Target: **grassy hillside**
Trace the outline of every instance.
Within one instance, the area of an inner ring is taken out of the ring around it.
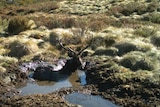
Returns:
[[[63,38],[63,41],[66,47],[69,47],[76,51],[80,50],[88,44],[91,38],[93,42],[90,47],[86,51],[90,54],[83,59],[92,62],[91,68],[87,70],[88,81],[90,86],[94,85],[98,89],[98,94],[103,96],[105,98],[115,102],[119,105],[126,107],[130,106],[133,107],[148,107],[160,105],[160,95],[159,97],[160,89],[160,35],[160,5],[159,0],[65,0],[45,0],[45,2],[41,0],[18,0],[13,1],[15,2],[10,3],[6,1],[1,1],[0,14],[0,71],[3,75],[0,76],[0,80],[7,84],[13,84],[12,78],[9,76],[11,71],[15,74],[14,70],[8,69],[11,64],[41,60],[50,62],[54,60],[54,58],[67,57],[67,52],[61,49],[58,43],[58,38]],[[11,105],[16,103],[16,99],[14,99],[5,101]],[[11,78],[9,80],[5,78]]]

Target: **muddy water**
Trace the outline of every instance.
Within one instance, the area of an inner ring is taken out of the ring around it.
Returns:
[[[84,107],[120,107],[118,106],[107,100],[106,100],[99,96],[96,96],[85,94],[74,92],[76,93],[72,93],[66,96],[65,99],[66,100],[70,103],[80,105]]]
[[[19,84],[17,87],[17,89],[21,91],[21,95],[35,94],[42,93],[40,94],[45,94],[56,91],[62,88],[69,87],[77,87],[81,84],[78,82],[79,78],[77,72],[73,73],[72,75],[68,76],[63,76],[58,82],[48,81],[42,81],[28,82],[25,84]]]
[[[17,89],[21,91],[21,95],[26,95],[37,94],[42,93],[40,94],[45,94],[56,91],[62,88],[67,87],[79,87],[81,85],[85,85],[86,83],[85,76],[86,78],[86,76],[83,71],[78,71],[69,76],[63,76],[58,82],[48,81],[37,81],[33,82],[30,81],[25,84],[19,84],[19,86],[17,86]],[[66,95],[65,100],[69,102],[70,103],[83,106],[84,107],[117,107],[119,107],[109,101],[104,99],[99,96],[88,95],[79,93],[72,93],[68,95]]]

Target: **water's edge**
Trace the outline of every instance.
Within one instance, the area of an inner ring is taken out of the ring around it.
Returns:
[[[69,102],[70,103],[83,106],[84,107],[120,107],[114,104],[108,100],[101,98],[103,97],[91,95],[85,94],[75,92],[73,93],[72,93],[68,95],[65,96],[65,100]]]

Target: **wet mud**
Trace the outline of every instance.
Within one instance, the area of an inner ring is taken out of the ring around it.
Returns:
[[[87,74],[87,82],[88,84],[84,86],[81,86],[79,81],[77,77],[74,77],[78,74],[72,74],[68,80],[68,81],[72,81],[71,84],[73,84],[69,87],[60,88],[59,90],[50,89],[50,93],[38,93],[34,94],[32,93],[28,95],[22,95],[20,90],[17,90],[16,85],[22,83],[20,84],[25,84],[28,79],[27,75],[22,73],[20,70],[18,72],[18,66],[11,66],[9,72],[6,73],[6,75],[11,73],[15,74],[18,78],[12,81],[10,85],[2,83],[1,81],[0,87],[1,87],[0,95],[1,93],[0,101],[0,105],[3,106],[15,106],[19,107],[28,106],[51,106],[64,107],[77,106],[74,104],[72,104],[65,100],[65,96],[67,96],[67,95],[75,92],[99,96],[113,103],[117,106],[130,107],[155,107],[159,105],[160,105],[160,91],[159,87],[160,87],[158,84],[151,84],[150,82],[146,82],[138,79],[137,78],[133,78],[125,81],[120,78],[116,77],[115,74],[121,71],[111,69],[106,63],[107,59],[99,61],[94,60],[94,65],[87,69],[86,76]],[[39,84],[36,84],[42,86],[46,84],[45,82],[39,82]],[[49,87],[56,83],[52,82],[51,81],[50,85],[46,88],[51,88]]]

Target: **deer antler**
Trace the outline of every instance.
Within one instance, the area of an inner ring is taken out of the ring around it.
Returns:
[[[80,50],[77,54],[78,55],[79,55],[92,44],[93,40],[93,34],[89,44],[85,47]]]
[[[68,51],[74,54],[75,56],[77,54],[73,49],[65,47],[62,42],[60,38],[59,40],[59,43],[61,47],[67,51]]]

